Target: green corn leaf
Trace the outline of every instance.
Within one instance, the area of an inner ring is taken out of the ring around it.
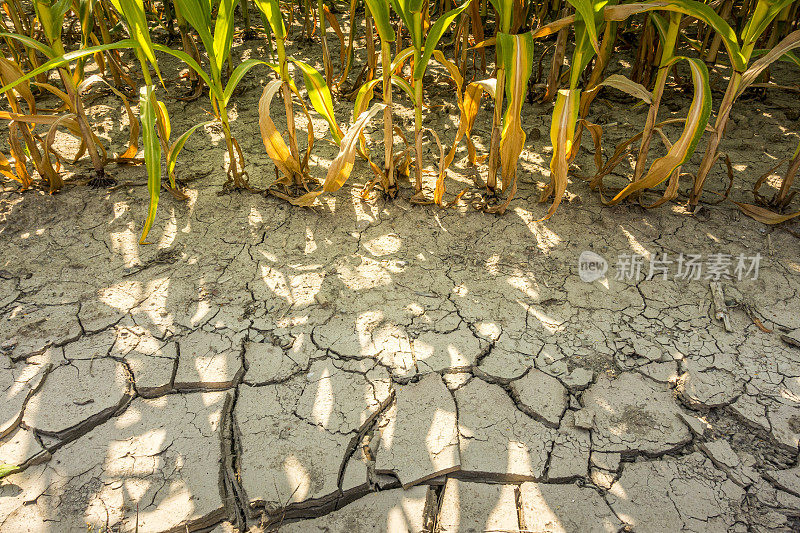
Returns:
[[[46,2],[41,0],[34,0],[33,4],[36,16],[45,34],[45,36],[49,42],[53,42],[54,39],[53,32],[54,23],[50,5]]]
[[[792,4],[795,0],[759,0],[754,14],[748,22],[742,33],[742,49],[755,43],[766,30],[772,22],[780,13],[783,9]],[[762,4],[768,6],[763,16],[759,16],[759,8]]]
[[[502,50],[500,60],[506,73],[505,94],[511,103],[515,94],[520,94],[524,98],[528,80],[532,71],[533,52],[534,40],[530,34],[512,35],[498,32],[497,37],[498,48]]]
[[[599,44],[598,33],[595,18],[595,6],[591,0],[567,0],[576,9],[576,20],[583,22],[589,41],[596,54],[599,53]],[[596,2],[596,4],[605,6],[605,2]],[[576,24],[576,33],[578,32],[577,28],[579,24]]]
[[[576,38],[575,47],[573,53],[573,60],[570,69],[570,89],[576,89],[581,75],[592,58],[596,55],[595,50],[592,45],[591,39],[587,30],[587,24],[582,20],[576,20],[574,26]]]
[[[220,0],[219,2],[213,38],[214,42],[214,59],[216,62],[217,71],[221,71],[223,66],[229,55],[232,44],[234,21],[234,11],[239,0]]]
[[[414,65],[413,77],[418,80],[421,80],[426,69],[431,56],[439,41],[453,20],[469,6],[471,0],[468,0],[460,6],[440,16],[434,24],[429,30],[426,37],[424,50],[420,59],[419,63]]]
[[[139,241],[140,244],[147,244],[146,239],[154,221],[159,200],[161,185],[161,146],[156,127],[156,110],[153,105],[153,96],[154,86],[140,87],[140,117],[142,124],[142,136],[144,147],[144,156],[148,177],[148,190],[150,197],[148,212],[141,237]]]
[[[270,64],[264,61],[256,59],[248,59],[237,66],[232,73],[228,81],[223,93],[222,105],[227,106],[236,87],[249,70],[258,65],[272,66]]]
[[[167,110],[165,104],[161,101],[157,101],[160,109],[162,119],[164,123],[165,133],[164,137],[165,141],[168,141],[171,135],[171,124]]]
[[[142,1],[130,0],[111,0],[114,7],[122,15],[127,27],[128,31],[132,39],[136,41],[147,60],[153,65],[160,80],[161,76],[156,60]]]
[[[173,175],[179,153],[180,153],[188,139],[197,129],[218,122],[215,120],[200,123],[193,126],[179,137],[170,147],[167,157],[167,170],[171,181]]]
[[[650,19],[658,32],[658,36],[662,43],[667,40],[667,30],[669,23],[666,19],[654,11],[649,13]],[[681,32],[679,36],[699,54],[703,54],[703,43],[686,35],[687,34]]]
[[[392,75],[391,78],[392,83],[402,89],[413,102],[414,96],[414,90],[408,81],[401,77],[397,75]]]
[[[137,43],[131,39],[123,39],[123,40],[112,43],[80,49],[52,58],[42,65],[10,83],[0,89],[0,93],[4,93],[22,83],[50,70],[70,63],[78,59],[111,49],[123,49],[125,48],[136,49]],[[9,37],[15,38],[15,34],[4,33],[0,32],[0,37],[10,36]]]
[[[498,28],[498,32],[507,33],[511,31],[511,26],[514,7],[514,0],[490,0],[492,5],[499,15]]]
[[[373,19],[375,22],[381,41],[386,42],[393,42],[395,39],[395,33],[391,23],[389,9],[389,3],[385,0],[365,0]]]
[[[267,20],[273,32],[278,39],[285,39],[286,35],[286,30],[280,10],[278,0],[255,0],[256,5],[264,19]]]
[[[94,26],[94,21],[93,12],[94,0],[79,0],[77,13],[81,24],[81,30],[85,43]]]
[[[20,468],[16,465],[8,464],[2,463],[4,464],[0,464],[0,479],[4,478],[15,473],[19,472]]]
[[[288,83],[293,93],[297,94],[299,92],[294,80],[290,78],[286,80],[282,80],[280,65],[276,63],[265,62],[264,64],[274,71],[277,76],[280,80],[280,81],[284,81]],[[290,60],[287,58],[287,62]]]
[[[51,44],[61,39],[64,17],[70,8],[71,0],[58,0],[52,3],[44,0],[35,0],[33,3],[38,18],[46,37]]]
[[[155,109],[156,113],[156,123],[155,123],[158,136],[164,145],[168,145],[171,134],[171,124],[168,112],[166,107],[163,101],[155,100],[156,105]],[[174,189],[176,185],[173,175],[168,174],[170,184]]]
[[[668,23],[664,17],[657,13],[652,12],[648,14],[650,18],[659,35],[660,41],[665,42],[667,39]]]
[[[207,85],[211,93],[212,98],[216,98],[219,102],[224,100],[224,95],[219,90],[216,84],[214,84],[209,76],[195,60],[188,54],[179,50],[174,50],[166,46],[154,43],[153,47],[157,51],[171,55],[181,60],[194,70]]]
[[[416,50],[421,50],[423,41],[421,12],[422,4],[422,0],[390,0],[392,7],[400,17],[411,37],[412,45]]]
[[[414,14],[418,14],[422,12],[423,5],[426,0],[409,0],[408,3],[410,13]]]
[[[793,52],[786,52],[781,58],[781,60],[786,61],[792,62],[793,63],[798,67],[800,67],[800,56],[799,56]]]
[[[408,11],[408,0],[389,0],[393,10],[397,13],[406,28],[410,30],[411,26],[410,15],[410,11]]]
[[[38,41],[27,36],[13,33],[0,32],[0,37],[9,38],[17,40],[27,47],[32,48],[40,52],[48,58],[52,58],[57,56],[57,53],[50,47]]]
[[[176,8],[185,19],[197,32],[209,57],[211,61],[214,53],[214,41],[211,32],[211,8],[207,1],[203,0],[174,0]]]
[[[335,118],[331,93],[322,75],[312,67],[305,62],[292,58],[288,59],[300,68],[308,94],[308,96],[315,110],[325,119],[329,126],[332,135],[336,143],[340,144],[344,135]]]

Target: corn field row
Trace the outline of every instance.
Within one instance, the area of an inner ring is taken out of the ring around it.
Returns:
[[[516,192],[518,161],[526,140],[520,113],[531,89],[533,70],[546,71],[545,52],[553,59],[536,96],[541,102],[552,102],[550,179],[539,200],[552,202],[544,218],[553,216],[567,188],[570,165],[580,149],[583,134],[592,136],[596,172],[589,184],[611,206],[629,198],[644,204],[642,192],[658,188],[662,197],[648,208],[676,199],[681,175],[694,177],[687,205],[692,210],[701,202],[704,184],[715,165],[732,163],[720,149],[731,110],[745,90],[778,86],[770,80],[770,67],[776,60],[800,65],[794,49],[800,47],[800,0],[661,0],[621,3],[611,0],[467,0],[458,6],[451,0],[350,0],[349,5],[333,0],[283,2],[276,0],[53,0],[4,0],[1,32],[4,55],[0,60],[0,79],[7,104],[0,114],[8,126],[8,156],[0,153],[0,174],[27,189],[41,182],[52,193],[63,187],[62,168],[88,154],[93,168],[91,186],[111,184],[103,169],[110,163],[146,165],[150,203],[141,238],[143,243],[154,221],[161,189],[185,198],[175,174],[182,149],[193,132],[211,123],[221,126],[227,152],[227,189],[251,189],[240,143],[227,113],[240,82],[253,68],[266,68],[270,76],[258,104],[260,135],[278,176],[265,191],[302,207],[344,186],[358,157],[366,161],[374,174],[362,194],[398,195],[398,179],[409,177],[413,184],[412,202],[450,206],[460,197],[445,190],[445,175],[462,140],[467,144],[469,165],[481,167],[482,210],[502,214]],[[637,97],[649,109],[641,132],[620,144],[606,161],[602,153],[603,127],[587,120],[591,103],[603,87]],[[170,55],[188,67],[193,90],[187,99],[209,98],[211,117],[183,132],[172,132],[159,59]],[[103,84],[121,100],[130,121],[130,142],[124,153],[111,154],[94,132],[82,95],[94,84]],[[439,63],[453,85],[461,118],[453,145],[444,146],[437,133],[423,126],[426,71],[431,62]],[[747,215],[766,223],[780,223],[800,214],[790,212],[793,181],[800,169],[800,145],[786,159],[779,189],[770,198],[758,193],[769,173],[754,183],[755,204],[737,204]],[[682,62],[691,76],[692,100],[686,117],[659,120],[659,108],[668,80]],[[321,184],[310,176],[309,159],[317,137],[311,125],[311,112],[327,121],[327,134],[340,149]],[[485,95],[492,103],[491,136],[488,153],[478,154],[471,132]],[[322,44],[322,73],[302,59],[286,55],[287,39],[313,40]],[[624,35],[633,35],[634,62],[627,76],[605,73]],[[235,34],[247,39],[263,39],[265,55],[235,64],[230,54]],[[397,127],[393,96],[404,93],[414,105],[414,135]],[[635,159],[629,185],[610,192],[603,180],[630,154]],[[382,120],[384,154],[371,154],[363,133],[368,122]],[[77,156],[68,159],[53,146],[59,128],[80,140]],[[433,176],[423,172],[423,137],[438,145],[440,156]],[[334,113],[334,98],[353,101],[353,123],[340,125]],[[723,73],[728,84],[723,96],[712,98],[709,68]],[[364,37],[367,62],[356,65],[355,43]],[[705,136],[699,167],[683,169]],[[56,96],[60,106],[46,110],[36,103],[45,95]],[[662,130],[669,123],[683,128],[678,139],[670,140]],[[334,70],[329,43],[339,40],[339,68]],[[649,162],[650,146],[663,142],[663,155]],[[297,122],[308,124],[304,143]],[[85,75],[89,61],[99,74]],[[139,157],[139,137],[143,143],[143,159]],[[272,119],[280,114],[281,131]]]

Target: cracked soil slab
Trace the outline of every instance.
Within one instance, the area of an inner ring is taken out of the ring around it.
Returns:
[[[451,394],[438,374],[432,373],[424,376],[419,382],[396,387],[396,400],[378,420],[380,442],[376,455],[376,470],[380,472],[393,472],[399,479],[401,484],[406,488],[426,480],[461,469],[462,460],[459,451],[459,437],[456,407]]]

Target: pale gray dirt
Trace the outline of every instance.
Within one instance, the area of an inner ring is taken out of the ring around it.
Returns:
[[[310,211],[252,192],[217,195],[224,178],[221,133],[211,126],[192,137],[178,164],[179,177],[189,181],[186,203],[163,194],[150,246],[137,245],[148,201],[144,168],[108,168],[120,184],[110,190],[88,190],[75,176],[60,194],[0,192],[0,392],[0,461],[23,467],[0,484],[0,528],[4,531],[178,531],[258,529],[306,532],[531,530],[536,531],[796,531],[800,525],[800,476],[796,467],[800,434],[800,351],[791,338],[800,334],[800,265],[795,225],[770,229],[740,214],[730,203],[706,206],[692,217],[678,203],[647,211],[633,204],[607,209],[581,179],[572,178],[567,199],[551,221],[539,222],[547,207],[536,202],[547,175],[549,105],[526,104],[523,116],[529,139],[520,164],[520,189],[505,216],[488,216],[467,205],[479,194],[473,189],[452,210],[410,205],[407,181],[397,200],[358,198],[370,170],[359,160],[351,183]],[[745,192],[774,158],[784,157],[797,145],[796,95],[772,91],[765,102],[752,98],[736,106],[725,146],[735,165],[734,199],[751,200]],[[721,280],[733,331],[716,319],[708,280],[665,279],[645,279],[651,258],[664,254],[762,254],[758,280]],[[254,69],[230,109],[254,187],[264,187],[275,173],[258,136],[256,103],[268,73]],[[609,90],[594,105],[592,120],[608,126],[607,149],[642,126],[645,112]],[[458,122],[450,86],[431,76],[427,95],[433,106],[450,101],[450,110],[426,110],[427,121],[449,144]],[[90,108],[100,133],[117,150],[125,146],[125,118],[112,97],[102,97]],[[205,118],[206,98],[187,104],[167,98],[176,133]],[[578,277],[577,256],[588,249],[611,262],[606,277],[588,284]],[[643,275],[637,280],[617,280],[617,255],[643,254]],[[469,185],[463,144],[447,183],[451,193]],[[335,154],[329,142],[319,140],[310,162],[319,178]],[[593,168],[588,138],[573,175],[590,175]],[[673,90],[663,112],[679,115],[689,100]],[[478,150],[487,144],[489,113],[482,111],[476,126]],[[335,110],[344,124],[350,120],[353,104],[339,99]],[[259,56],[257,43],[236,44],[235,56]],[[381,144],[379,123],[367,131],[375,153]],[[397,96],[401,126],[410,116],[405,97]],[[296,54],[320,54],[316,45],[292,48]],[[719,173],[708,182],[711,189],[722,187]]]

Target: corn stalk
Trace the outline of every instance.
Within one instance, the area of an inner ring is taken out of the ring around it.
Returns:
[[[391,197],[396,196],[397,192],[393,148],[394,140],[392,94],[392,66],[391,47],[396,37],[390,18],[389,3],[383,0],[365,0],[368,8],[375,22],[381,44],[381,62],[382,76],[381,81],[382,99],[385,106],[383,110],[384,140],[384,168],[380,177],[384,191]],[[362,87],[356,100],[357,104],[353,117],[358,117],[363,111],[358,104],[366,95],[366,91],[372,92],[374,84],[367,83]]]
[[[415,117],[414,143],[416,153],[415,176],[415,191],[414,200],[422,202],[428,201],[424,198],[423,188],[422,169],[423,165],[422,148],[422,138],[423,78],[429,62],[438,43],[451,23],[470,5],[468,0],[458,7],[441,15],[426,33],[424,29],[425,21],[422,0],[391,0],[392,6],[395,11],[400,17],[410,37],[413,60],[412,82]]]

